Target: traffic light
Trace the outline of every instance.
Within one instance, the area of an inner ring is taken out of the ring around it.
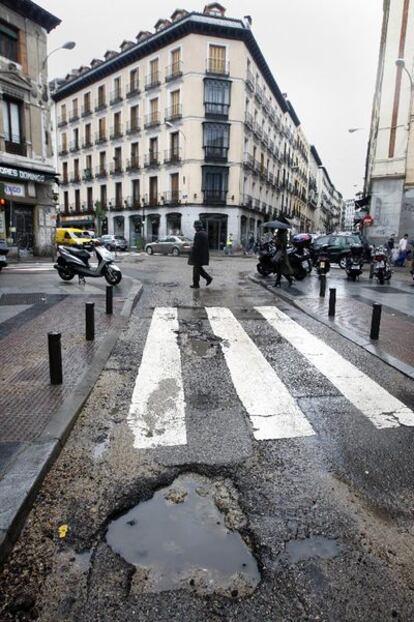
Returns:
[[[0,207],[4,207],[6,204],[5,193],[4,184],[2,183],[0,183]]]

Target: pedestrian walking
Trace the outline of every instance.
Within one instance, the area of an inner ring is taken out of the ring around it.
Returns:
[[[395,234],[391,234],[391,235],[386,244],[389,254],[392,255],[392,252],[395,246]]]
[[[194,224],[195,234],[192,247],[188,261],[189,265],[193,266],[193,284],[189,287],[196,289],[200,288],[200,275],[206,280],[206,286],[208,286],[213,280],[211,276],[204,270],[203,266],[209,266],[209,245],[207,233],[203,229],[202,221],[195,221]]]
[[[399,255],[398,260],[397,262],[399,266],[404,267],[405,261],[407,256],[408,248],[408,234],[404,234],[404,236],[400,239],[399,244]]]
[[[226,243],[226,251],[225,251],[227,255],[232,255],[233,247],[233,235],[231,232],[228,236]]]
[[[282,275],[288,280],[290,286],[293,282],[292,275],[292,269],[287,254],[288,232],[284,229],[278,229],[274,238],[274,242],[276,247],[276,252],[273,258],[276,270],[276,280],[273,287],[281,287],[281,279]]]
[[[253,253],[255,244],[255,239],[253,234],[251,234],[248,241],[248,245],[247,250],[248,254]]]

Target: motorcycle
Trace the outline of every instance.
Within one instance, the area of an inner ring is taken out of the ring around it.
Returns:
[[[330,261],[328,251],[328,244],[322,246],[319,250],[318,254],[314,262],[314,266],[319,277],[323,275],[327,275],[330,270]]]
[[[69,281],[78,275],[79,279],[83,279],[87,276],[95,278],[103,276],[110,285],[118,285],[123,277],[118,266],[113,263],[113,255],[103,246],[94,246],[94,250],[98,260],[98,264],[95,268],[88,263],[92,253],[85,249],[66,246],[58,246],[58,255],[57,262],[54,266],[62,280]]]
[[[272,260],[276,252],[275,244],[271,241],[261,243],[259,248],[258,253],[259,262],[256,267],[258,272],[263,276],[267,276],[275,272],[276,270],[274,262]]]
[[[304,279],[312,270],[312,265],[309,247],[312,241],[311,235],[306,233],[297,234],[292,237],[292,247],[288,248],[287,253],[289,262],[292,268],[294,278],[299,281]]]
[[[5,240],[4,239],[0,239],[0,270],[1,272],[2,268],[7,266],[8,264],[7,259],[7,255],[9,251],[9,249]]]
[[[385,280],[390,281],[392,273],[387,252],[384,247],[379,247],[373,250],[372,256],[372,260],[370,276],[374,277],[375,276],[380,284],[384,284]]]
[[[346,259],[346,266],[345,268],[348,280],[350,279],[355,282],[359,277],[362,273],[363,259],[362,260],[364,249],[362,245],[350,245],[350,251]]]

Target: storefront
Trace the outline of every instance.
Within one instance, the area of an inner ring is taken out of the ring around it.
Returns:
[[[55,183],[55,175],[51,172],[0,165],[0,194],[3,200],[0,206],[0,237],[7,239],[10,246],[18,250],[38,255],[47,254],[50,250],[53,241],[56,224],[56,211],[54,200],[53,184]]]

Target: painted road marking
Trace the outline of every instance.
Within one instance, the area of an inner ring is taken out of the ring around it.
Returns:
[[[9,266],[5,268],[5,274],[12,272],[28,272],[26,273],[33,272],[50,271],[54,270],[53,265],[47,266],[49,265],[34,265],[32,266]]]
[[[236,391],[250,417],[253,427],[254,435],[257,440],[265,440],[309,436],[314,434],[313,428],[300,409],[296,402],[271,366],[229,309],[221,307],[206,307],[207,314],[214,334],[222,339],[221,347]]]
[[[414,413],[406,406],[320,339],[314,336],[308,331],[277,308],[272,306],[254,307],[269,323],[278,333],[288,341],[309,361],[358,409],[379,429],[397,427],[401,424],[407,426],[414,426]]]
[[[186,445],[185,405],[181,366],[181,356],[177,341],[178,321],[177,308],[155,308],[144,348],[142,359],[133,393],[128,416],[128,422],[134,434],[134,447],[146,449],[161,446]]]

